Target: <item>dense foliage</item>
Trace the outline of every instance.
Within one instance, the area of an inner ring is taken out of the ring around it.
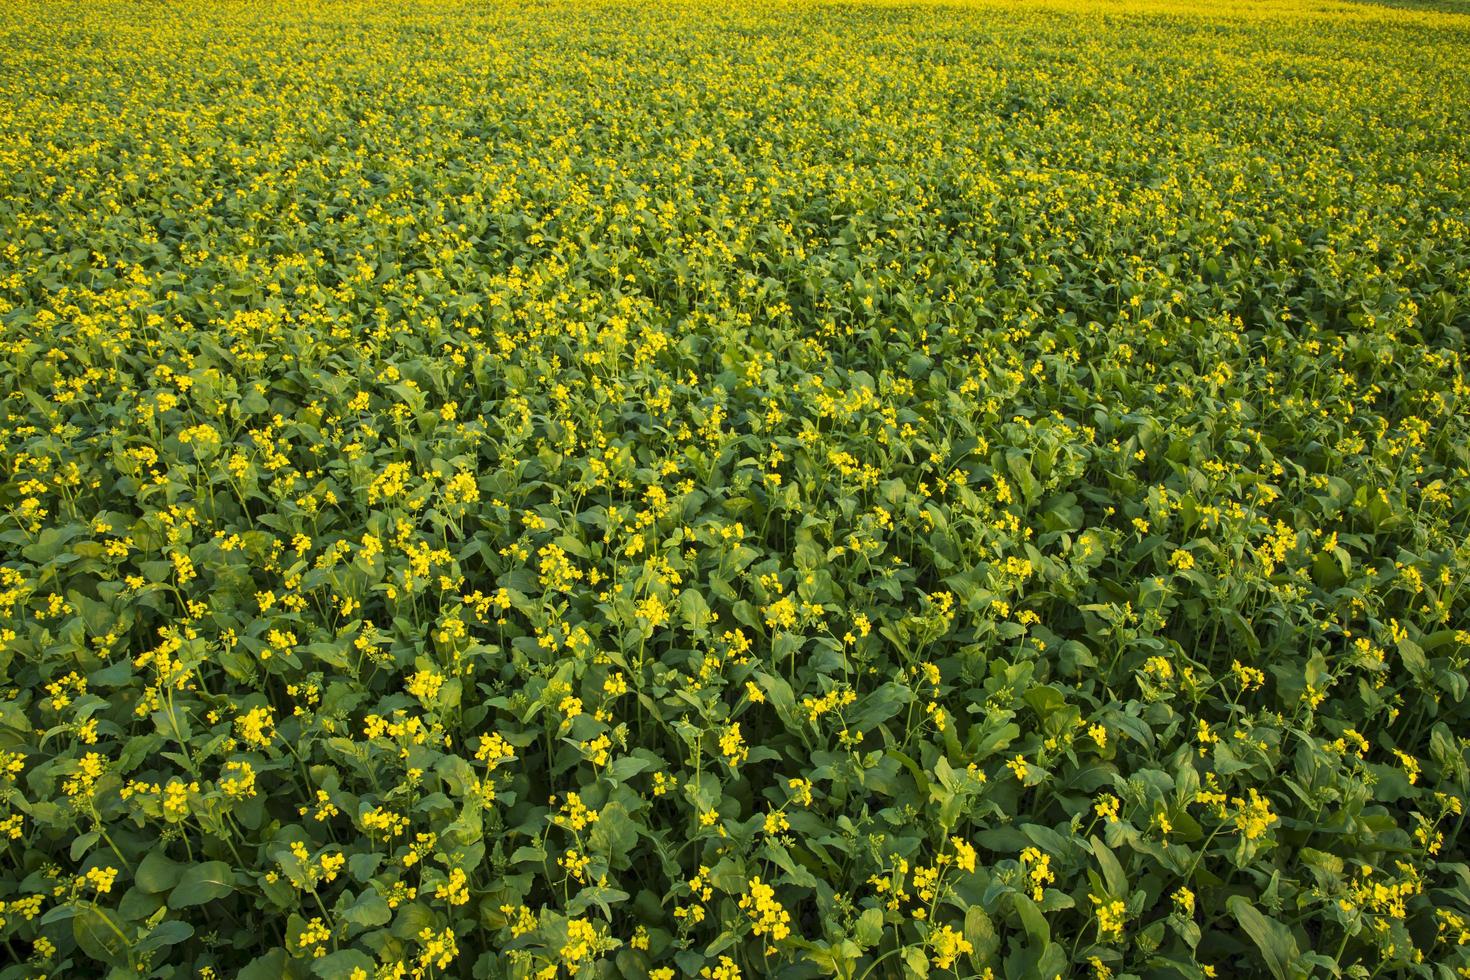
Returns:
[[[1470,976],[1470,880],[1466,844],[1470,548],[1470,19],[1462,14],[1293,0],[1219,11],[1136,0],[1096,4],[830,5],[11,3],[0,9],[0,554],[0,976],[299,977]]]

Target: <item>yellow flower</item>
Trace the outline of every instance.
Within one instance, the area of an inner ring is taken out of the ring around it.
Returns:
[[[446,902],[453,907],[466,904],[469,900],[470,895],[467,887],[467,876],[461,868],[455,868],[450,871],[448,879],[436,887],[435,898]]]
[[[421,969],[426,969],[431,965],[441,971],[447,969],[459,953],[453,929],[446,929],[439,933],[425,926],[417,935],[421,947],[418,962]]]
[[[936,966],[942,969],[950,969],[958,956],[974,952],[974,946],[959,932],[946,924],[930,932],[927,941],[934,952]]]
[[[250,747],[260,749],[270,745],[274,737],[274,724],[271,709],[264,707],[257,707],[236,718],[235,723],[237,734]]]
[[[86,882],[99,895],[109,893],[118,874],[117,869],[110,867],[88,869],[84,876]]]
[[[649,629],[657,629],[669,621],[669,609],[657,594],[649,596],[637,603],[637,614],[648,622]]]
[[[797,623],[797,612],[798,608],[795,599],[788,594],[765,608],[765,620],[767,625],[773,629],[780,629],[789,630],[795,627]]]
[[[327,952],[325,944],[331,940],[331,932],[320,917],[312,917],[302,929],[297,938],[297,947],[304,952],[309,952],[313,958],[319,958],[325,956]]]
[[[749,757],[749,748],[745,745],[742,737],[739,722],[728,725],[719,739],[720,750],[729,766],[733,769]]]
[[[1249,799],[1234,798],[1231,802],[1238,809],[1234,821],[1237,828],[1248,841],[1262,837],[1270,827],[1279,820],[1272,811],[1269,799],[1260,795],[1254,787],[1249,787],[1248,792]]]
[[[752,932],[757,936],[768,936],[777,942],[789,936],[789,915],[776,898],[772,887],[762,882],[758,876],[750,879],[746,892],[739,899],[739,907],[747,911],[752,923]]]
[[[813,801],[813,785],[812,780],[796,777],[788,780],[788,788],[792,791],[792,800],[801,806],[810,806]]]
[[[445,677],[435,669],[430,668],[420,670],[410,677],[405,685],[406,691],[426,706],[430,706],[437,698],[445,682]]]
[[[1417,783],[1420,770],[1420,766],[1417,759],[1398,749],[1394,749],[1393,753],[1400,763],[1410,785]]]
[[[1021,862],[1025,886],[1030,888],[1032,900],[1042,902],[1045,885],[1055,882],[1055,877],[1050,868],[1050,856],[1035,847],[1028,847],[1021,852]]]
[[[1098,923],[1099,939],[1103,941],[1117,941],[1122,939],[1126,912],[1124,901],[1091,895],[1090,898],[1094,905]]]
[[[955,865],[966,872],[975,871],[977,854],[974,847],[959,837],[951,837],[950,840],[955,852]]]
[[[568,794],[556,821],[560,824],[574,831],[580,831],[597,822],[600,817],[600,813],[585,806],[578,793],[573,792]]]
[[[1236,659],[1232,664],[1231,671],[1238,679],[1243,693],[1255,688],[1263,687],[1265,680],[1265,675],[1261,670],[1244,665]]]
[[[702,980],[742,980],[742,974],[738,966],[730,957],[722,955],[717,965],[712,967],[708,966],[702,968],[699,975]]]

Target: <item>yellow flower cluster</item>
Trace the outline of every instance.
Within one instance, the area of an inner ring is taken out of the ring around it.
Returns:
[[[776,898],[774,888],[755,877],[749,881],[746,890],[739,900],[739,907],[746,912],[750,919],[752,932],[759,937],[766,937],[775,942],[785,939],[790,933],[790,916]]]
[[[1025,887],[1029,889],[1032,899],[1037,902],[1042,901],[1044,886],[1053,883],[1056,879],[1050,865],[1051,857],[1036,847],[1027,847],[1021,852],[1020,859]]]

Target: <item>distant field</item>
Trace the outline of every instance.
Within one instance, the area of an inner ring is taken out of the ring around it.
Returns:
[[[1470,977],[1470,380],[1470,5],[1314,2],[760,3],[187,3],[0,5],[0,977],[342,978],[1423,977]]]

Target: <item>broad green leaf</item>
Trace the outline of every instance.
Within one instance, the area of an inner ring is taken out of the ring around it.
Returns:
[[[180,876],[179,882],[169,894],[168,906],[175,909],[199,905],[227,896],[233,892],[234,873],[228,864],[222,861],[212,861],[187,867]]]
[[[1264,915],[1242,896],[1232,896],[1227,902],[1227,906],[1243,929],[1259,949],[1265,966],[1276,980],[1296,980],[1297,974],[1295,967],[1300,955],[1296,940],[1289,929],[1281,923]]]

